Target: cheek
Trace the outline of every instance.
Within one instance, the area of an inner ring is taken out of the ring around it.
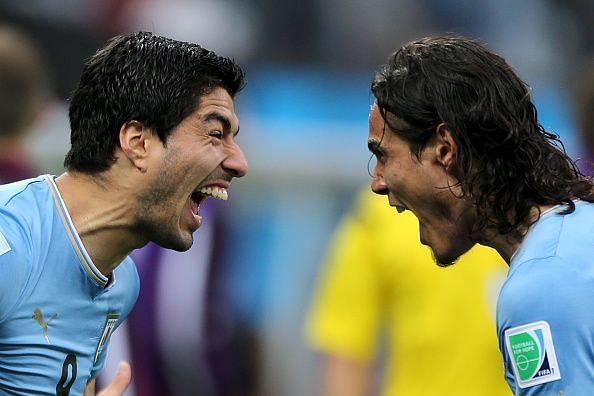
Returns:
[[[424,206],[424,203],[429,199],[431,199],[430,195],[427,191],[426,180],[424,180],[412,171],[403,169],[390,172],[385,179],[385,181],[390,191],[399,199],[407,202],[403,202],[413,206]]]
[[[446,238],[451,235],[457,234],[457,229],[460,227],[459,216],[455,215],[452,204],[449,199],[451,194],[449,191],[445,191],[420,180],[417,184],[403,195],[402,200],[417,216],[420,222],[424,224],[427,232]]]
[[[398,190],[404,190],[408,188],[407,183],[403,175],[404,173],[400,164],[401,163],[396,163],[386,168],[383,174],[386,183],[394,192],[398,193]]]
[[[210,173],[221,163],[224,158],[222,150],[218,150],[216,147],[209,146],[203,147],[199,150],[194,150],[185,154],[183,158],[179,158],[179,170],[185,175],[191,176],[191,180],[195,180],[197,178],[195,177],[202,178]]]
[[[215,170],[223,161],[225,157],[222,152],[222,150],[207,150],[195,156],[191,166],[193,172],[195,177],[203,178],[207,176]]]
[[[226,148],[221,144],[217,145],[209,145],[201,149],[196,151],[195,157],[198,162],[204,166],[212,166],[212,164],[218,164],[224,160],[226,153]]]

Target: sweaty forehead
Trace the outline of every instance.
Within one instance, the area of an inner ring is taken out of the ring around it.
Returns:
[[[369,116],[369,120],[370,134],[376,134],[380,133],[384,130],[385,122],[383,118],[377,105],[373,105],[370,112]]]
[[[207,94],[203,95],[200,99],[198,110],[199,117],[204,121],[208,119],[215,119],[218,117],[212,117],[213,114],[217,114],[229,120],[232,128],[237,130],[239,121],[234,111],[234,104],[233,100],[226,90],[222,88],[215,88],[213,91]]]
[[[227,91],[223,88],[217,87],[212,91],[200,97],[199,110],[201,113],[213,111],[214,109],[225,110],[232,113],[234,112],[234,104],[233,100]]]

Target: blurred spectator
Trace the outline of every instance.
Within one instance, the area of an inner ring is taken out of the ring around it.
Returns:
[[[43,107],[48,94],[48,86],[44,67],[41,58],[34,45],[25,35],[10,27],[0,25],[0,184],[6,183],[31,177],[36,175],[35,168],[25,151],[25,139],[42,112]]]
[[[327,63],[344,67],[370,67],[383,61],[387,53],[412,38],[427,33],[431,28],[428,10],[421,2],[413,0],[374,0],[362,1],[318,0],[316,14],[318,27],[317,48],[317,56]]]
[[[594,52],[594,29],[592,29],[594,22],[594,3],[590,0],[549,0],[546,2],[551,8],[555,8],[556,14],[558,19],[564,19],[568,22],[566,24],[572,39],[571,41],[566,39],[559,39],[559,42],[568,45],[572,45],[577,52],[573,55],[578,57],[577,61],[584,61],[580,57]]]
[[[515,69],[538,85],[554,84],[571,61],[575,50],[574,37],[572,30],[572,24],[558,8],[553,6],[552,1],[532,0],[517,1],[513,0],[420,0],[430,10],[435,32],[452,32],[479,39],[504,56]]]
[[[427,247],[420,244],[417,220],[411,212],[396,214],[383,197],[373,195],[368,187],[360,195],[354,210],[345,217],[335,233],[310,315],[308,333],[312,346],[323,355],[322,374],[322,396],[360,396],[376,394],[374,387],[379,370],[378,357],[384,355],[379,349],[380,330],[385,329],[387,344],[381,389],[381,395],[429,396],[434,395],[476,395],[478,388],[481,395],[509,395],[504,379],[494,326],[495,301],[506,271],[505,263],[493,249],[477,246],[462,257],[455,266],[445,269],[436,266]]]
[[[249,2],[237,2],[226,0],[126,0],[123,6],[119,6],[118,15],[113,15],[111,22],[116,25],[119,31],[126,31],[147,30],[180,40],[196,42],[223,55],[232,57],[242,61],[248,60],[256,49],[258,30],[258,15],[253,12]]]

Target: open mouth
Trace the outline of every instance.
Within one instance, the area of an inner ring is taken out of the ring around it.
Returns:
[[[225,202],[228,198],[228,193],[226,188],[215,186],[206,186],[208,187],[203,187],[199,190],[198,194],[203,196],[206,197],[212,197],[221,200],[225,200]]]
[[[200,207],[205,200],[210,197],[217,199],[226,201],[228,198],[228,193],[226,188],[215,186],[209,186],[198,189],[191,194],[190,201],[190,208],[194,215],[199,216]]]

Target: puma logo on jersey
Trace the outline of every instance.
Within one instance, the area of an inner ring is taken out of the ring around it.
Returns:
[[[43,335],[49,345],[50,343],[49,338],[47,333],[49,324],[57,317],[57,314],[53,314],[47,322],[44,320],[43,315],[40,309],[36,308],[32,317],[32,318],[36,320],[41,327],[43,332]]]

